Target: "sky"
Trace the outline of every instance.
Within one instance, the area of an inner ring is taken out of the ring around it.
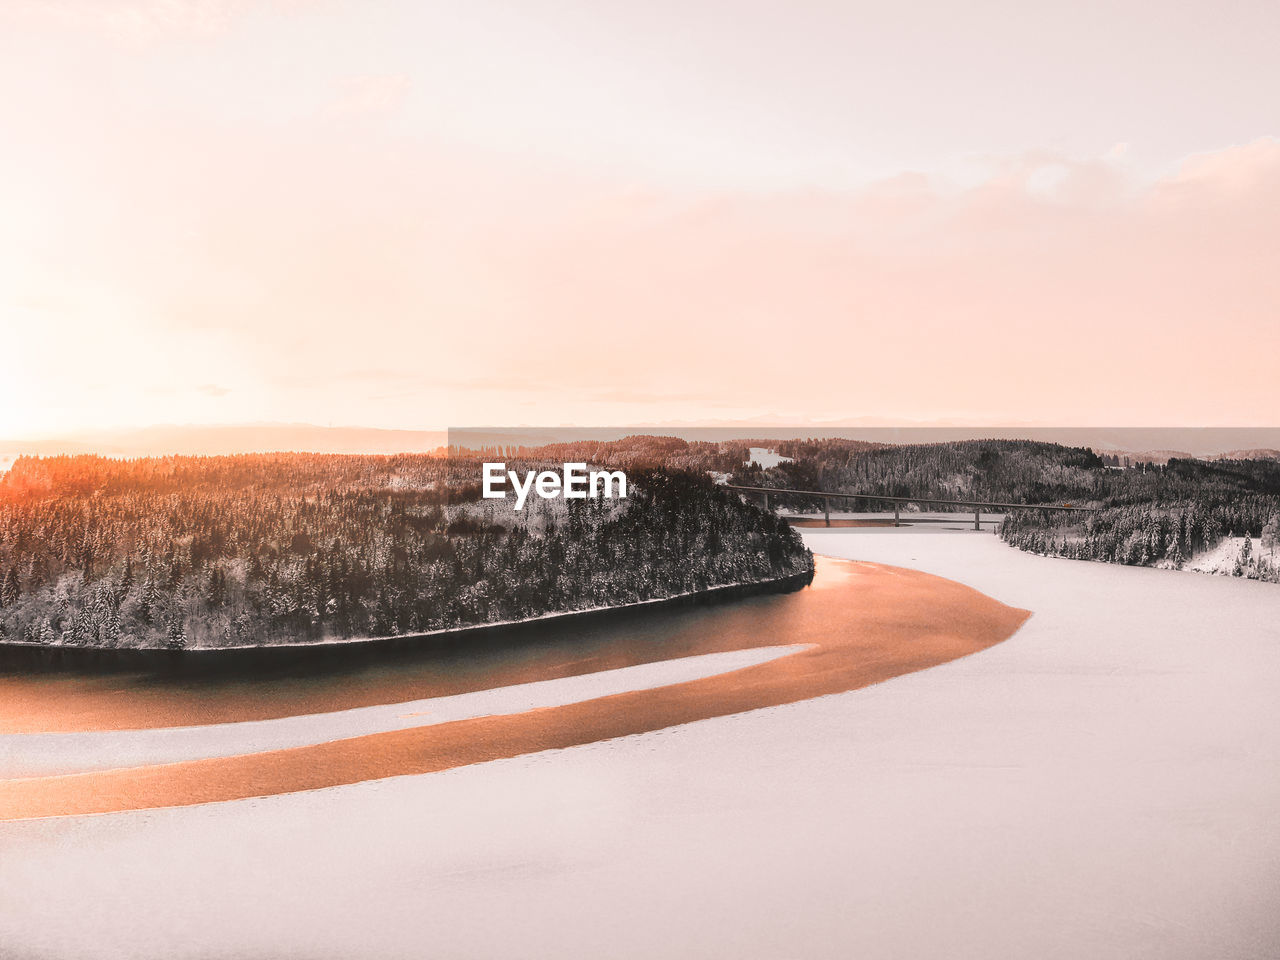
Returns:
[[[0,439],[162,424],[303,423],[425,429],[484,424],[613,424],[778,419],[1113,425],[1254,426],[1280,424],[1280,110],[1279,5],[1272,2],[890,3],[732,0],[468,0],[467,4],[375,0],[5,0],[0,22]]]

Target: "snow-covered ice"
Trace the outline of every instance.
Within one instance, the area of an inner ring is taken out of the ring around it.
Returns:
[[[774,467],[786,462],[792,462],[792,458],[779,455],[772,448],[750,447],[747,463],[753,462],[766,469]]]
[[[1280,763],[1280,586],[1248,581],[1036,557],[1009,548],[991,534],[913,529],[812,530],[805,537],[817,552],[913,567],[956,579],[1035,614],[1016,636],[983,652],[862,690],[615,740],[418,776],[207,806],[0,824],[0,945],[22,958],[342,957],[879,958],[1267,959],[1280,955]]]

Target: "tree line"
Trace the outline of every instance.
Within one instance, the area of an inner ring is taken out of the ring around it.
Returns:
[[[654,468],[631,473],[632,494],[626,501],[546,501],[517,515],[504,501],[479,501],[479,464],[427,455],[379,456],[267,454],[229,457],[171,457],[122,460],[94,457],[20,458],[0,481],[0,640],[107,647],[211,647],[409,634],[660,598],[728,584],[764,580],[811,570],[811,556],[789,526],[692,472]]]
[[[1100,507],[1098,513],[1014,512],[1001,524],[1001,536],[1014,546],[1037,553],[1121,563],[1179,566],[1229,537],[1261,539],[1261,551],[1242,543],[1246,555],[1236,567],[1240,576],[1279,580],[1278,562],[1272,556],[1280,523],[1280,462],[1268,459],[1214,460],[1175,458],[1164,464],[1139,461],[1121,469],[1115,456],[1101,457],[1091,450],[1033,441],[987,440],[892,446],[844,440],[796,440],[778,445],[778,452],[795,460],[764,470],[751,463],[737,466],[732,481],[747,485],[873,495],[1021,503],[1070,503]],[[783,506],[813,510],[814,498],[777,496]]]

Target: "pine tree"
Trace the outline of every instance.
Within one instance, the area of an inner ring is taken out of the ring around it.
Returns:
[[[167,589],[173,593],[181,585],[183,577],[183,573],[181,561],[176,556],[171,559],[170,566],[166,582]]]
[[[11,565],[0,582],[0,608],[13,605],[20,596],[20,587],[16,569]]]
[[[158,588],[152,576],[148,575],[141,590],[138,605],[139,618],[146,624],[152,623],[156,607],[160,599]]]
[[[179,617],[174,617],[169,620],[166,643],[169,649],[174,650],[180,650],[185,648],[187,644],[187,636],[182,622]]]

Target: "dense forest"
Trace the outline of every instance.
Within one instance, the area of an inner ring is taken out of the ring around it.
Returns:
[[[1224,544],[1235,551],[1227,573],[1280,581],[1280,462],[1171,458],[1164,464],[1135,461],[1125,468],[1086,449],[1017,440],[889,446],[844,440],[795,440],[774,445],[789,460],[767,469],[746,462],[751,440],[701,444],[668,437],[630,437],[620,441],[500,451],[513,469],[533,469],[579,460],[628,471],[632,491],[626,500],[533,500],[517,513],[508,501],[480,500],[479,461],[473,457],[278,454],[121,460],[88,456],[18,459],[0,481],[0,640],[72,645],[209,647],[409,634],[646,600],[811,570],[811,557],[786,523],[706,479],[712,472],[752,486],[892,496],[1097,506],[1097,513],[1018,512],[1004,520],[1003,539],[1024,550],[1073,558],[1177,567]],[[779,499],[784,506],[813,510],[813,499]]]
[[[1170,459],[1166,465],[1139,463],[1129,469],[1113,471],[1099,511],[1083,517],[1059,513],[1023,513],[1010,515],[1001,526],[1001,536],[1016,547],[1036,553],[1080,559],[1180,568],[1197,556],[1228,541],[1234,552],[1224,573],[1280,583],[1280,463],[1266,460],[1212,461]]]
[[[1101,460],[1089,450],[1029,441],[968,441],[947,443],[889,446],[846,440],[791,441],[778,446],[778,452],[794,460],[765,470],[751,463],[738,466],[731,482],[748,485],[888,496],[1035,503],[1101,499],[1106,493],[1109,476]],[[813,498],[777,498],[779,503],[813,509]]]
[[[733,482],[747,485],[890,496],[1046,504],[1070,503],[1100,507],[1097,513],[1012,512],[1001,527],[1001,535],[1014,546],[1034,552],[1084,559],[1177,567],[1230,538],[1240,539],[1241,556],[1229,572],[1258,579],[1280,580],[1280,559],[1274,556],[1280,524],[1280,463],[1270,459],[1206,460],[1172,458],[1165,464],[1137,461],[1124,468],[1117,456],[1100,457],[1091,450],[1038,442],[984,440],[886,447],[845,440],[798,440],[777,445],[777,452],[794,460],[768,469],[745,463],[733,471]],[[810,511],[816,506],[812,498],[777,496],[780,504]],[[1258,538],[1257,546],[1241,538]]]
[[[812,569],[812,558],[788,525],[693,472],[643,468],[630,474],[627,500],[537,500],[517,514],[507,501],[479,500],[478,462],[422,455],[380,456],[272,454],[118,460],[88,456],[18,459],[0,481],[0,640],[69,645],[211,647],[409,634],[666,597],[728,584],[771,579]],[[531,459],[511,466],[551,466],[553,462]]]

